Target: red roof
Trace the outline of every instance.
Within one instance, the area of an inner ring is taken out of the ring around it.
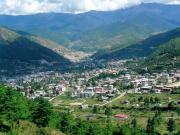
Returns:
[[[114,117],[119,118],[128,118],[128,115],[124,114],[117,114],[115,115],[114,116]]]

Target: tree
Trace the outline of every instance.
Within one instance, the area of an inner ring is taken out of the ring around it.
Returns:
[[[89,124],[87,122],[80,119],[77,119],[77,122],[74,133],[72,134],[79,135],[86,135],[87,131],[89,127]]]
[[[113,127],[111,119],[108,119],[107,122],[106,127],[106,131],[105,135],[112,135],[113,133]]]
[[[176,111],[178,115],[179,118],[180,115],[180,107],[177,107]]]
[[[154,102],[154,98],[152,97],[150,97],[150,103],[153,104]]]
[[[16,121],[20,119],[27,119],[29,116],[30,115],[28,101],[24,96],[15,90],[11,88],[2,86],[0,86],[0,115],[3,119],[12,121]]]
[[[98,106],[94,106],[93,109],[93,113],[96,113],[94,114],[99,113],[99,107]]]
[[[156,119],[152,118],[153,119],[149,118],[147,124],[147,126],[146,131],[148,135],[155,135],[155,120]]]
[[[134,119],[131,121],[131,125],[132,133],[130,134],[134,135],[138,134],[139,130],[138,132],[137,121],[138,120]]]
[[[155,122],[156,126],[158,123],[159,125],[162,119],[161,116],[161,111],[156,111],[155,113],[154,120],[155,118]]]
[[[137,128],[137,120],[135,119],[133,119],[131,123],[132,127],[133,128]]]
[[[157,97],[155,97],[155,104],[159,104],[160,103],[160,99]]]
[[[142,102],[143,101],[143,97],[141,95],[138,99],[139,102]]]
[[[174,119],[172,118],[171,117],[168,121],[167,125],[167,129],[171,134],[175,129],[176,125]]]
[[[173,110],[175,107],[173,106],[175,106],[173,101],[169,103],[168,104],[168,108],[169,110]]]
[[[105,110],[105,115],[109,116],[112,115],[112,108],[110,107],[106,107]]]
[[[33,102],[32,109],[31,107],[32,111],[32,122],[36,123],[39,127],[45,127],[47,126],[49,121],[51,117],[52,112],[53,114],[52,106],[48,101],[42,98],[36,98]]]
[[[60,114],[60,130],[65,133],[69,133],[73,131],[73,127],[75,126],[75,121],[72,115],[68,112],[64,113],[66,112],[64,112]]]
[[[89,129],[87,133],[87,135],[104,135],[103,132],[102,128],[97,124],[93,123],[90,123]]]
[[[120,128],[120,130],[118,134],[119,135],[131,135],[131,129],[130,128],[127,124],[123,124]]]
[[[144,104],[147,109],[149,106],[149,102],[150,104],[149,98],[146,97],[144,100]]]

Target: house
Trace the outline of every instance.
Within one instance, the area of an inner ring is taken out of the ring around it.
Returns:
[[[104,87],[95,87],[95,89],[94,89],[96,97],[103,96],[107,95],[106,94],[106,91],[102,88]]]
[[[74,97],[80,98],[81,97],[81,93],[82,91],[81,86],[77,85],[76,87],[75,85],[75,90],[73,91],[71,96]]]
[[[152,90],[152,86],[144,86],[146,87],[141,87],[141,91],[144,93],[147,93],[151,91]]]
[[[162,90],[162,91],[167,92],[171,92],[172,90],[172,88],[168,87],[164,87]]]
[[[128,115],[124,114],[118,114],[114,115],[114,118],[121,119],[127,119],[128,117]]]
[[[45,96],[46,94],[46,92],[44,91],[35,91],[35,97]]]
[[[180,74],[175,74],[174,77],[176,81],[180,81]]]
[[[105,101],[107,101],[109,98],[105,96],[102,96],[102,100]]]
[[[161,89],[153,89],[152,91],[157,94],[160,94],[161,93]]]
[[[83,109],[87,109],[88,108],[88,104],[83,104],[85,105],[81,105],[80,108]]]
[[[60,94],[66,91],[66,87],[62,85],[58,85],[57,87],[56,85],[56,91],[59,95]]]
[[[84,97],[86,98],[90,98],[94,96],[95,94],[94,89],[93,91],[93,87],[88,87],[88,89],[87,87],[85,91],[84,89]]]
[[[167,79],[168,80],[170,76],[169,75],[168,73],[162,73],[161,76],[162,79]]]
[[[158,85],[153,88],[161,90],[163,89],[163,86],[162,85]]]

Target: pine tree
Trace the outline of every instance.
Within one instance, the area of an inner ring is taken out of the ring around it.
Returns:
[[[32,121],[38,125],[39,127],[43,127],[47,126],[51,116],[53,112],[52,108],[53,108],[51,104],[46,100],[42,98],[38,98],[36,99],[35,99],[33,103],[34,103],[32,109]]]
[[[113,133],[113,127],[111,119],[109,119],[107,120],[106,129],[106,133],[104,134],[108,135],[112,135]]]
[[[93,109],[93,113],[96,113],[94,114],[99,113],[99,109],[98,106],[94,106]]]
[[[132,127],[133,128],[137,128],[137,120],[135,119],[133,119],[131,123]]]
[[[176,111],[178,115],[179,118],[180,115],[180,107],[177,107]]]
[[[106,107],[105,111],[105,115],[109,116],[112,115],[112,108],[110,107]]]
[[[152,118],[153,119],[149,118],[147,123],[147,127],[146,131],[148,135],[155,135],[155,120],[156,119]]]
[[[75,122],[73,117],[69,112],[67,113],[61,113],[60,116],[61,114],[60,125],[60,130],[65,133],[68,133],[72,132],[73,128],[75,124]]]
[[[167,129],[171,134],[175,129],[176,125],[174,119],[172,118],[171,117],[168,121],[167,125]]]
[[[149,106],[149,102],[150,104],[149,98],[145,98],[144,100],[144,104],[147,109]]]

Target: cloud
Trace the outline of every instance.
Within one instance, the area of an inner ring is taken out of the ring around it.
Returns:
[[[180,4],[180,0],[175,0],[170,2],[168,3],[170,4]]]
[[[44,13],[45,12],[63,12],[76,13],[85,12],[91,10],[97,10],[104,11],[113,10],[121,8],[123,8],[134,5],[139,4],[142,2],[158,2],[170,4],[180,4],[180,0],[0,0],[0,14],[10,14],[14,15],[25,14]]]
[[[46,1],[30,0],[2,0],[0,3],[0,13],[3,14],[14,14],[12,15],[21,14],[29,14],[43,12],[49,12],[56,11],[60,6],[61,8],[61,3],[53,3]]]

